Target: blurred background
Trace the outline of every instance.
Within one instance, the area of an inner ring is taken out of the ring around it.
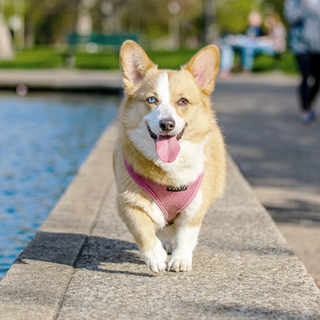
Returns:
[[[79,167],[104,129],[115,119],[121,97],[119,90],[122,84],[119,68],[119,48],[125,39],[136,40],[160,68],[178,68],[185,63],[203,46],[214,43],[222,47],[224,36],[244,33],[248,28],[248,14],[254,10],[261,13],[263,22],[260,28],[267,34],[266,17],[277,13],[287,29],[283,14],[284,0],[62,0],[0,0],[0,107],[0,280],[35,234],[76,174]],[[297,85],[299,81],[296,62],[291,52],[287,49],[279,55],[258,54],[254,57],[253,74],[243,74],[238,51],[232,71],[241,75],[223,80],[220,74],[213,97],[215,108],[228,145],[228,150],[262,202],[320,287],[320,211],[319,120],[305,127],[298,119]]]
[[[166,61],[168,68],[178,68],[181,62],[181,55],[185,55],[187,59],[193,55],[196,49],[204,45],[217,42],[221,35],[229,33],[234,34],[244,32],[248,24],[248,14],[253,10],[259,10],[264,17],[274,12],[282,15],[284,0],[167,0],[163,1],[147,0],[0,0],[0,36],[2,40],[0,46],[0,68],[53,68],[68,65],[83,69],[118,69],[118,61],[117,56],[119,44],[96,39],[102,35],[123,35],[136,40],[149,52],[157,52],[170,50],[178,53],[171,56],[170,61]],[[295,64],[290,54],[284,53],[276,64],[271,57],[258,57],[255,62],[254,71],[261,71],[273,69],[277,67],[286,72],[292,73],[296,72]],[[70,61],[70,44],[77,44],[74,61]],[[86,41],[72,38],[72,34],[84,36],[96,36]],[[160,54],[159,67],[163,62]]]

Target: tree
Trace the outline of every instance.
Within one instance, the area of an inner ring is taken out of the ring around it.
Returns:
[[[12,44],[12,38],[5,19],[1,11],[0,13],[0,59],[7,60],[13,59],[14,55]]]

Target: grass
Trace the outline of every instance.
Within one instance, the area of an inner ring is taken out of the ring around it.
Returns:
[[[32,50],[27,50],[17,53],[15,59],[11,61],[0,61],[0,69],[35,69],[58,68],[63,68],[65,59],[65,50],[60,50],[50,47],[38,47]],[[91,53],[78,51],[76,55],[76,63],[75,68],[84,69],[118,70],[119,66],[118,51],[110,51]],[[298,72],[294,58],[291,53],[286,52],[278,59],[268,56],[262,55],[256,56],[254,67],[254,72],[264,72],[271,71],[275,69],[279,69],[285,73],[294,74]],[[149,51],[147,52],[150,57],[160,68],[179,69],[181,65],[187,63],[197,50],[185,49],[169,52],[165,51]]]
[[[298,71],[294,56],[288,51],[287,51],[279,57],[276,57],[264,55],[259,55],[255,58],[254,65],[254,71],[257,72],[264,72],[271,71],[275,69],[276,69],[280,70],[288,74],[296,74]]]
[[[15,59],[11,61],[0,61],[0,68],[5,69],[31,69],[54,68],[63,67],[63,56],[61,52],[49,47],[39,47],[32,50],[28,50],[21,52],[16,53]]]
[[[95,53],[79,52],[76,56],[76,68],[83,69],[99,69],[114,70],[119,69],[119,63],[118,52],[105,52]],[[159,68],[178,69],[183,64],[187,63],[196,52],[198,50],[190,50],[186,49],[184,50],[174,51],[170,52],[164,51],[148,51],[147,53],[152,61],[158,64]]]

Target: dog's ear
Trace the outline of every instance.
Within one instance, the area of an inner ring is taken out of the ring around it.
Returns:
[[[126,40],[122,45],[120,51],[120,63],[123,74],[123,81],[125,89],[127,93],[131,93],[135,92],[137,88],[143,79],[148,69],[156,67],[151,61],[145,52],[136,42],[130,40]]]
[[[215,45],[210,45],[197,52],[193,57],[186,66],[181,67],[191,72],[194,78],[195,82],[203,92],[209,94],[213,91],[215,83],[215,79],[219,71],[220,59],[219,49]]]

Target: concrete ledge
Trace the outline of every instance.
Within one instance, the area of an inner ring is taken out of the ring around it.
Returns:
[[[38,90],[58,90],[62,91],[66,90],[70,91],[74,90],[97,91],[107,91],[112,90],[119,91],[122,87],[122,74],[118,71],[102,71],[58,69],[42,69],[40,70],[1,70],[0,77],[0,89],[14,89],[19,85],[26,85],[29,89]]]
[[[151,273],[142,261],[132,237],[116,213],[116,190],[112,172],[112,151],[117,132],[116,126],[112,125],[102,136],[75,179],[32,241],[10,269],[0,284],[0,319],[156,319],[227,319],[231,318],[244,319],[320,319],[320,292],[303,265],[288,246],[267,212],[254,196],[250,187],[230,158],[228,162],[228,185],[225,197],[213,206],[206,217],[200,234],[199,243],[194,255],[194,270],[190,273],[164,273],[158,276]]]

